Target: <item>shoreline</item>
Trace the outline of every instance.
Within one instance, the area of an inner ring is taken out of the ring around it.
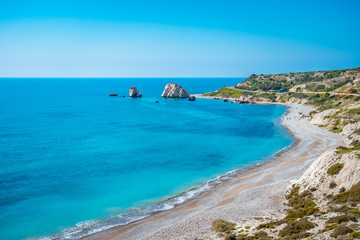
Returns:
[[[170,210],[160,210],[142,218],[131,222],[124,225],[116,226],[82,237],[81,239],[166,239],[190,239],[210,233],[211,221],[219,218],[223,218],[227,220],[235,220],[235,218],[230,216],[234,207],[232,203],[239,201],[243,203],[244,198],[237,199],[239,194],[247,190],[251,189],[256,191],[256,185],[247,183],[251,180],[259,180],[259,176],[275,167],[276,163],[287,156],[283,155],[293,155],[296,150],[301,153],[305,153],[307,144],[297,149],[302,144],[310,139],[303,139],[299,135],[302,131],[298,132],[294,131],[294,127],[291,123],[297,121],[310,124],[307,120],[303,119],[297,120],[295,112],[299,108],[305,109],[309,112],[312,108],[305,105],[274,103],[280,105],[284,105],[289,107],[282,117],[280,124],[285,127],[295,140],[293,144],[273,155],[273,157],[265,162],[250,166],[242,169],[238,169],[231,171],[224,175],[220,176],[222,181],[215,184],[209,189],[204,191],[197,195],[188,199],[181,203],[174,205]],[[250,212],[269,211],[273,212],[283,208],[277,199],[278,204],[271,206],[267,206],[261,203],[262,209],[251,204],[250,208]],[[186,220],[192,220],[194,215],[198,218],[200,217],[199,221],[194,220],[194,224],[201,222],[202,227],[199,227],[195,230],[188,230],[192,224],[189,225]],[[303,167],[309,164],[309,159],[302,159],[300,162],[301,168],[295,169],[299,176],[305,170]],[[260,214],[242,214],[242,220],[259,215]],[[273,193],[271,197],[275,199],[283,198],[284,194]],[[193,188],[186,191],[164,201],[165,202],[178,196],[194,189]],[[331,144],[335,147],[340,144],[343,140],[339,140]],[[324,131],[331,135],[333,134],[312,125],[324,134]],[[285,182],[281,181],[282,185],[289,185],[291,181]],[[256,201],[265,202],[269,199],[256,199]],[[179,229],[184,229],[185,225],[188,232],[179,231]],[[317,150],[317,155],[320,155],[324,150]],[[280,192],[286,192],[286,187],[280,189]],[[289,170],[290,166],[285,166],[284,171]],[[224,215],[225,211],[225,217],[215,217],[218,215]],[[289,115],[292,120],[286,120]],[[230,197],[226,196],[226,192],[230,194]],[[282,164],[287,163],[283,159]],[[215,213],[212,209],[218,209]],[[182,222],[180,227],[178,221]],[[234,193],[234,188],[238,189]],[[204,214],[209,216],[204,218]],[[310,160],[314,160],[313,156]]]
[[[293,143],[264,158],[260,161],[241,168],[234,169],[200,184],[183,191],[175,195],[169,197],[163,200],[156,202],[151,205],[139,210],[147,210],[154,207],[159,210],[151,211],[148,215],[144,214],[125,223],[121,223],[113,224],[117,226],[110,226],[107,224],[113,220],[118,220],[118,217],[114,217],[107,220],[98,221],[94,224],[78,229],[65,235],[60,235],[60,239],[86,239],[91,236],[101,232],[103,232],[121,227],[126,227],[126,226],[137,222],[149,217],[154,216],[162,212],[170,211],[178,207],[187,202],[199,197],[206,192],[211,190],[219,185],[239,176],[240,175],[252,170],[260,167],[268,162],[273,160],[288,151],[289,151],[299,143],[299,139],[297,139],[287,127],[282,124],[283,118],[287,115],[290,108],[291,107],[287,106],[287,110],[279,117],[280,121],[279,122],[292,137],[295,141]],[[187,198],[183,201],[179,203],[172,203],[171,200],[175,200],[180,197],[189,193],[193,193],[191,192],[196,191],[193,195]],[[158,209],[162,205],[168,205],[172,204],[174,205],[167,209]],[[201,190],[198,192],[195,190],[208,186],[208,189]],[[132,214],[132,212],[123,215],[127,216]],[[108,225],[104,227],[104,228],[100,225]],[[89,230],[89,233],[84,233]],[[86,223],[86,221],[80,223]],[[285,105],[283,104],[277,104],[280,105]],[[93,222],[92,220],[89,221]]]

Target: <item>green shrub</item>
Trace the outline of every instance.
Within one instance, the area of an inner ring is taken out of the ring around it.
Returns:
[[[330,231],[338,227],[338,225],[336,224],[332,224],[330,225],[326,225],[324,229],[320,230],[319,233],[321,233],[325,232]]]
[[[340,154],[342,154],[354,151],[354,150],[358,150],[357,149],[356,147],[351,148],[343,147],[345,146],[341,146],[336,149],[338,149],[337,153]]]
[[[348,110],[348,113],[351,114],[360,114],[360,108],[356,108]]]
[[[360,239],[360,232],[352,232],[349,236],[352,238]]]
[[[348,234],[349,233],[353,232],[353,230],[351,228],[347,227],[339,226],[341,227],[337,227],[330,236],[336,238],[339,236]]]
[[[347,191],[342,193],[337,194],[333,199],[333,202],[336,203],[340,204],[341,203],[352,203],[356,204],[360,203],[360,182],[359,182],[355,184]]]
[[[338,174],[340,171],[344,166],[344,164],[342,163],[337,163],[331,166],[330,167],[327,171],[327,175],[328,174],[332,176]]]
[[[271,228],[275,228],[275,226],[278,226],[284,223],[284,221],[271,221],[273,222],[264,223],[260,224],[256,229]]]
[[[233,229],[234,231],[235,224],[224,220],[223,219],[219,219],[212,222],[212,228],[211,228],[213,231],[220,232],[230,233]]]
[[[298,235],[298,234],[306,232],[306,231],[315,227],[314,223],[310,222],[306,219],[301,219],[301,220],[293,222],[288,223],[279,233],[281,237],[286,237],[294,235]]]
[[[259,239],[268,239],[269,237],[267,233],[263,231],[258,231],[260,232],[257,232],[253,235]]]
[[[316,206],[315,202],[312,200],[313,196],[311,192],[307,190],[302,192],[300,195],[299,192],[300,187],[298,186],[293,186],[293,187],[290,192],[286,197],[288,200],[288,206],[292,207],[292,209],[288,209],[287,211],[288,213],[284,220],[288,221],[291,220],[311,215],[319,211],[319,210]]]
[[[229,234],[225,236],[224,240],[236,240],[237,239],[236,234]]]
[[[339,193],[342,193],[346,191],[346,189],[347,188],[343,187],[339,189]]]
[[[340,224],[344,222],[348,222],[350,221],[357,222],[357,220],[355,216],[343,215],[342,216],[338,216],[330,218],[327,222],[328,223]]]
[[[290,193],[286,196],[286,200],[287,198],[288,200],[294,197],[298,197],[300,188],[300,186],[297,186],[293,185],[292,190],[291,188]]]
[[[331,189],[334,189],[337,185],[333,180],[329,185],[330,190]]]

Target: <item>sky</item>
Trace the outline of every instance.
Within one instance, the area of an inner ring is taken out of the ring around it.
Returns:
[[[258,74],[342,69],[360,66],[360,1],[354,0],[323,1],[293,0],[280,1],[204,0],[163,0],[116,0],[0,0],[0,77],[246,77],[253,73]]]

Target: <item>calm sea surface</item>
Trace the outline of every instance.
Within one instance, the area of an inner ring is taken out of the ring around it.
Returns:
[[[284,128],[279,125],[280,116],[287,110],[282,106],[242,105],[198,98],[194,103],[184,99],[164,99],[160,97],[166,83],[177,82],[191,93],[200,93],[213,91],[226,85],[233,85],[244,80],[232,78],[205,78],[187,79],[0,79],[0,239],[20,239],[69,233],[68,238],[79,236],[69,234],[84,226],[90,226],[97,221],[101,227],[130,220],[129,216],[141,216],[143,210],[167,209],[171,205],[157,207],[153,204],[235,169],[252,165],[265,160],[294,141]],[[129,87],[134,85],[142,92],[143,98],[137,99],[109,97],[111,91],[127,96]]]

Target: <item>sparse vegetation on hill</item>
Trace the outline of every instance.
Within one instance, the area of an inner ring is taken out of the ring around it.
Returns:
[[[276,90],[274,91],[283,90],[288,90],[295,87],[295,92],[298,87],[298,91],[303,89],[314,92],[327,92],[331,91],[348,92],[354,92],[351,87],[346,87],[347,84],[355,82],[353,81],[359,78],[360,74],[360,67],[356,68],[342,70],[324,71],[280,74],[256,75],[254,74],[249,77],[242,83],[236,85],[237,88],[245,90],[257,91],[258,90],[263,91]],[[356,88],[359,88],[358,84]]]

